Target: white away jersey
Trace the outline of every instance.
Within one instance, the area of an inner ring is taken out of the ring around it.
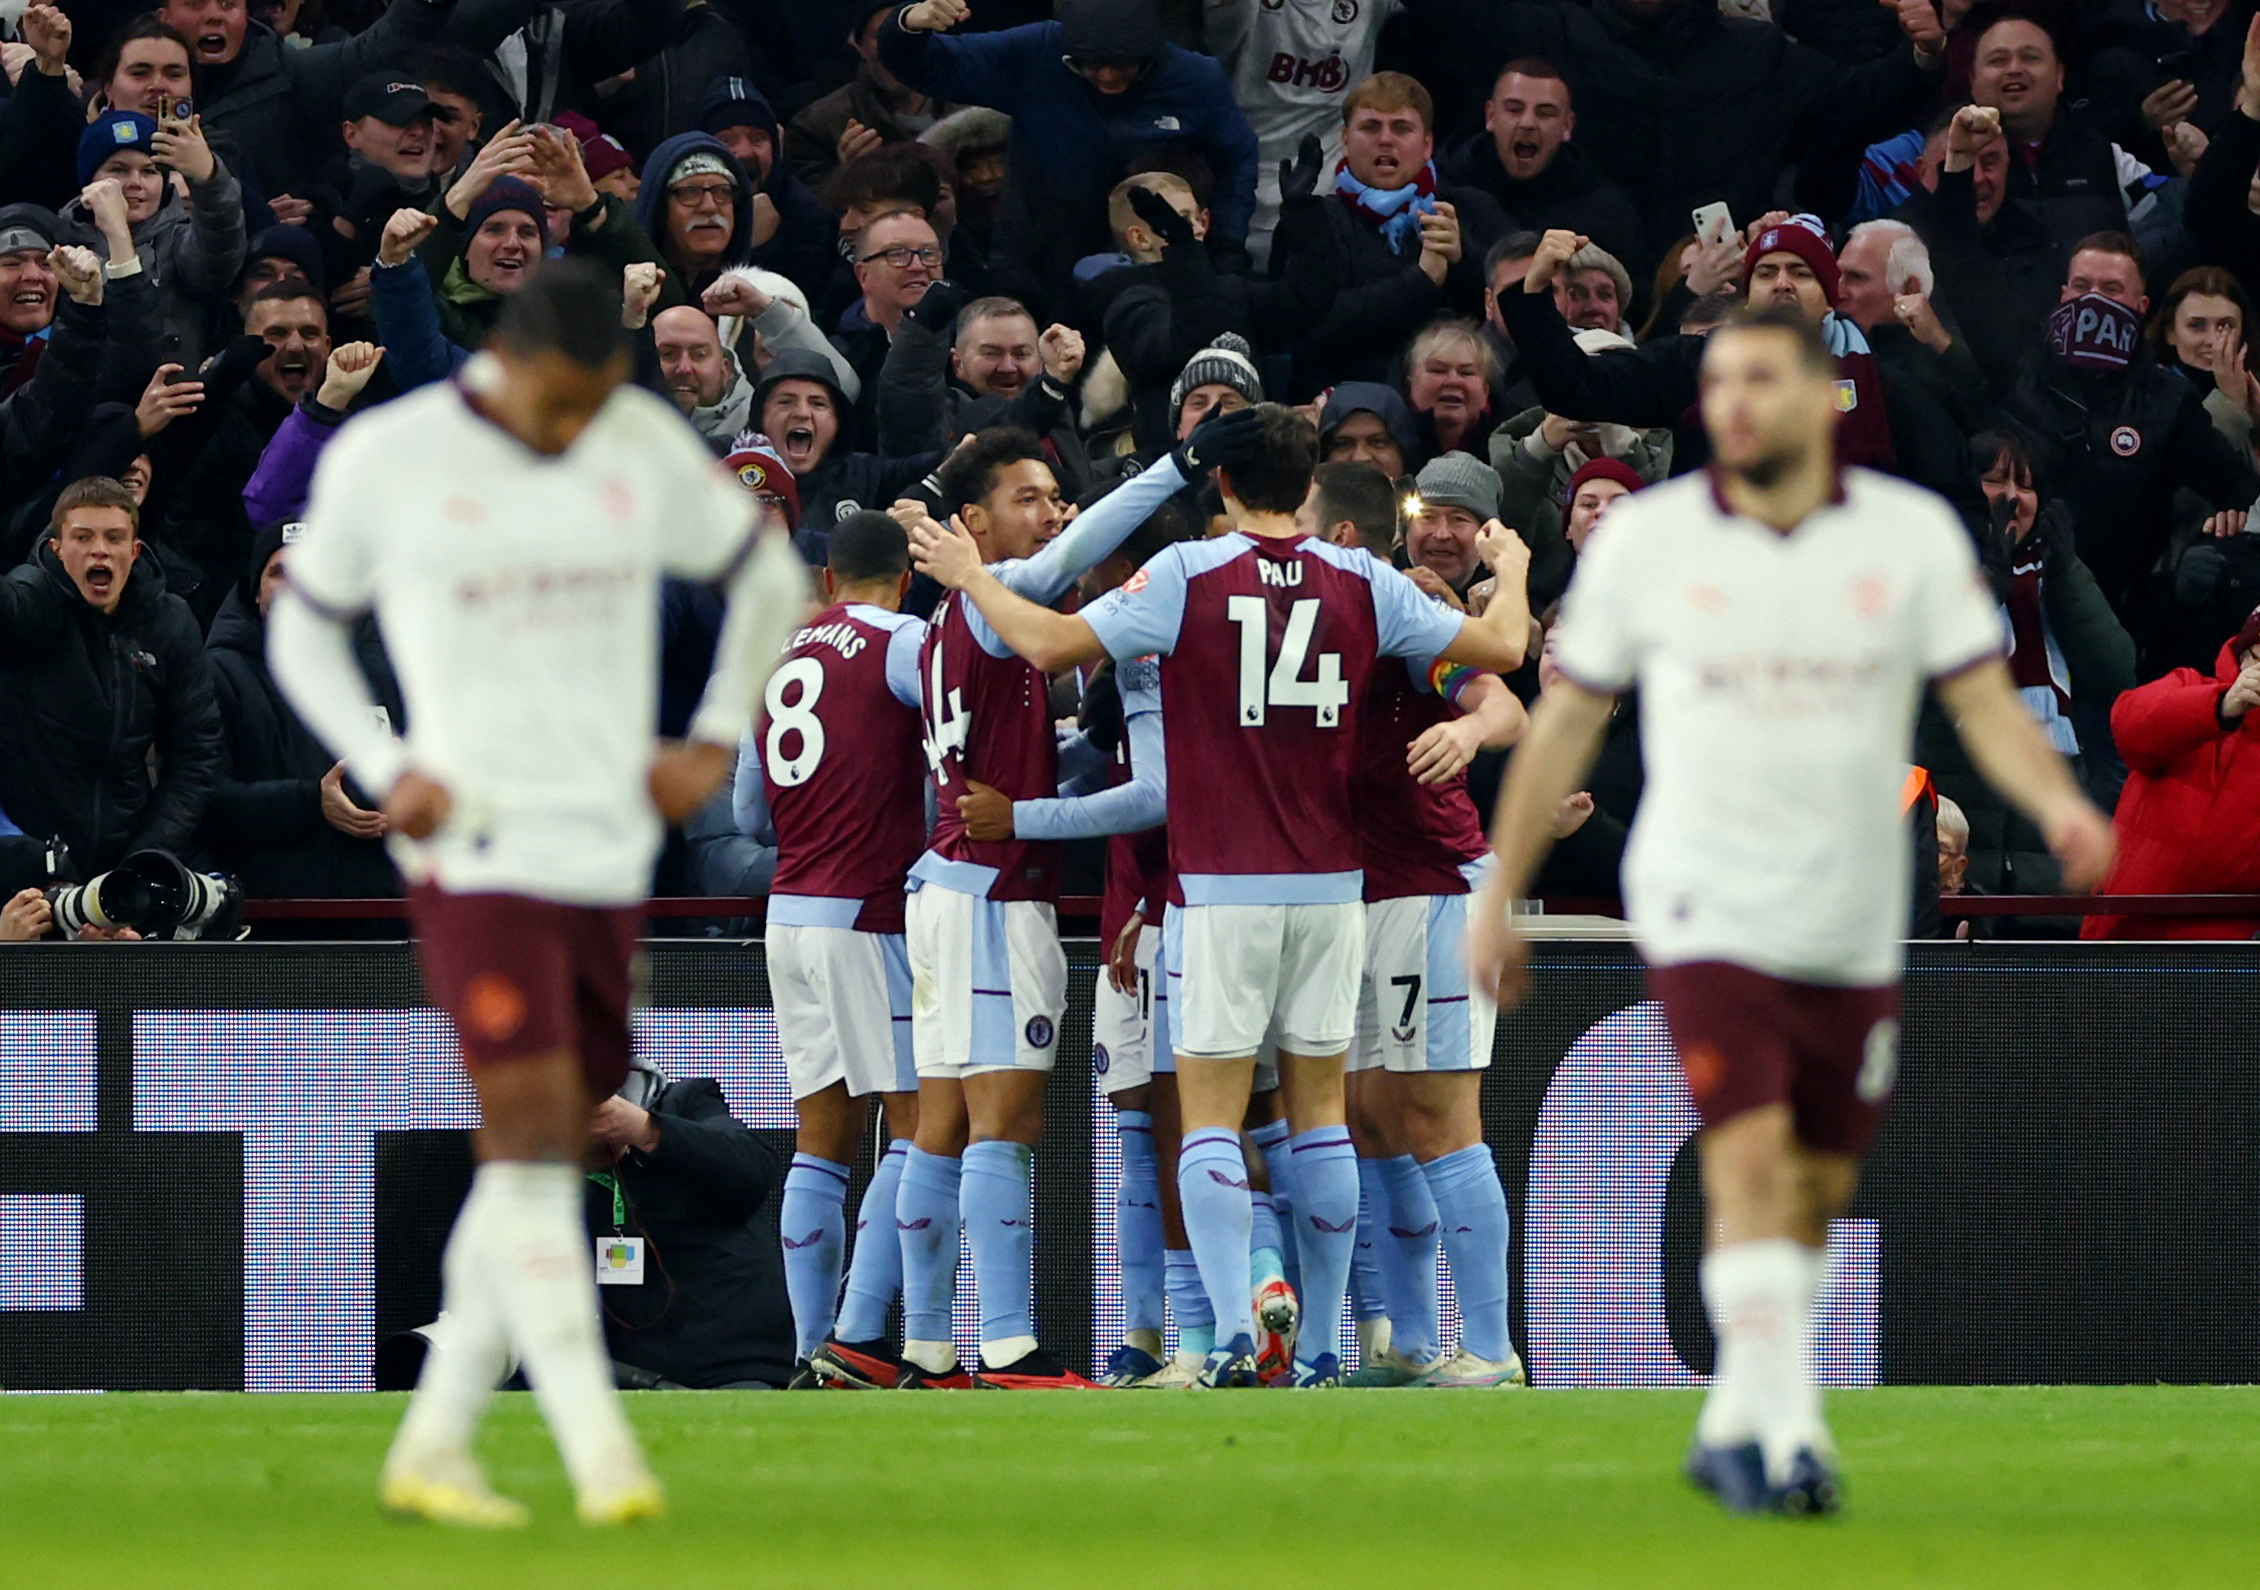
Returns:
[[[288,578],[299,597],[334,616],[376,609],[408,709],[407,762],[449,787],[455,815],[428,844],[392,843],[403,872],[455,892],[510,891],[572,904],[621,905],[644,899],[663,830],[645,786],[656,734],[659,585],[663,573],[710,581],[727,576],[752,549],[757,510],[667,403],[642,389],[622,387],[563,456],[542,457],[475,411],[458,385],[440,382],[353,420],[323,455],[314,479],[304,539],[293,547]]]
[[[1900,972],[1912,862],[1900,798],[1924,686],[1999,654],[2001,625],[1963,527],[1938,497],[1899,480],[1862,470],[1845,470],[1841,496],[1786,535],[1725,510],[1706,473],[1684,477],[1625,500],[1588,545],[1566,598],[1555,662],[1574,681],[1599,692],[1639,688],[1646,783],[1624,864],[1625,903],[1646,955],[1656,965],[1720,959],[1786,978],[1840,985],[1882,985]]]

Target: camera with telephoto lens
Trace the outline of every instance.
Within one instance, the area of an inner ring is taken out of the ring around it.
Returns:
[[[196,872],[165,850],[150,849],[132,853],[113,868],[84,883],[57,883],[46,889],[55,930],[65,938],[75,938],[82,927],[131,928],[144,938],[182,941],[238,937],[243,896],[238,880],[223,874]]]

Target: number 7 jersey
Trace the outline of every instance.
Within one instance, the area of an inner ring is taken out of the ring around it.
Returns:
[[[1160,653],[1174,904],[1313,904],[1358,902],[1363,891],[1358,823],[1392,820],[1392,813],[1353,813],[1348,796],[1358,740],[1358,704],[1379,656],[1431,657],[1456,641],[1462,618],[1425,597],[1406,577],[1371,556],[1302,537],[1271,539],[1238,534],[1166,548],[1121,588],[1082,613],[1108,652],[1118,658]]]

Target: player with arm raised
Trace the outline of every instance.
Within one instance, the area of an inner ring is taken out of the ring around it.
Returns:
[[[1489,872],[1490,850],[1464,772],[1478,750],[1511,745],[1528,723],[1522,708],[1498,675],[1418,657],[1377,667],[1364,698],[1351,806],[1359,814],[1368,942],[1347,1085],[1391,1328],[1389,1347],[1360,1368],[1353,1384],[1493,1387],[1522,1385],[1525,1376],[1508,1331],[1506,1199],[1480,1119],[1480,1079],[1491,1058],[1497,1009],[1488,992],[1467,982],[1464,941],[1469,890]],[[1388,476],[1370,464],[1321,465],[1307,510],[1313,533],[1386,560],[1397,538],[1398,500]],[[1497,596],[1526,634],[1528,549],[1521,537],[1494,522],[1485,526],[1487,549],[1499,557]],[[1459,1348],[1448,1360],[1441,1354],[1435,1278],[1439,1233],[1450,1260],[1463,1328]]]
[[[981,1384],[1000,1390],[1089,1386],[1037,1345],[1033,1304],[1032,1149],[1041,1136],[1044,1092],[1064,1011],[1066,968],[1056,929],[1059,851],[1055,841],[973,839],[958,804],[976,781],[1013,800],[1056,795],[1057,753],[1046,673],[1017,658],[973,605],[950,595],[934,613],[922,661],[927,760],[937,789],[937,821],[930,847],[911,869],[905,926],[913,976],[913,1040],[921,1094],[916,1138],[903,1172],[896,1219],[903,1238],[906,1385],[967,1385],[948,1331],[961,1210],[982,1307]],[[1249,423],[1226,416],[1204,423],[1180,449],[1069,522],[1041,443],[1029,433],[1006,429],[979,432],[944,465],[940,489],[1000,585],[1035,603],[1054,602],[1208,461],[1227,456]]]
[[[485,1527],[523,1523],[524,1509],[490,1492],[469,1451],[484,1404],[516,1356],[559,1445],[585,1522],[613,1524],[664,1510],[615,1390],[599,1318],[581,1175],[593,1101],[610,1096],[629,1069],[631,956],[664,822],[689,814],[726,773],[783,639],[805,610],[807,578],[781,529],[763,531],[756,508],[662,400],[631,386],[617,279],[569,261],[551,265],[511,299],[488,346],[459,375],[353,421],[323,455],[270,636],[273,669],[299,712],[368,790],[383,791],[431,997],[451,1014],[480,1107],[477,1175],[445,1250],[443,1305],[452,1329],[431,1351],[384,1470],[381,1499],[393,1511]],[[730,598],[716,666],[685,743],[653,751],[661,575],[718,582]],[[390,737],[354,661],[349,624],[375,610],[411,714],[406,743]]]
[[[742,754],[741,778],[758,778],[778,842],[777,868],[767,908],[765,946],[778,1033],[798,1117],[795,1152],[779,1205],[783,1255],[799,1358],[824,1382],[860,1388],[892,1388],[900,1366],[881,1338],[900,1283],[900,1248],[894,1221],[901,1168],[915,1130],[917,1097],[910,1038],[910,971],[903,936],[904,881],[926,838],[919,661],[927,626],[899,610],[910,579],[903,527],[884,513],[861,509],[832,527],[822,581],[827,606],[792,635],[766,689],[764,721]],[[846,1292],[841,1298],[846,1189],[875,1095],[889,1141],[860,1206]]]
[[[1115,666],[1087,685],[1086,706],[1112,695],[1119,732],[1104,788],[1076,794],[1064,784],[1058,797],[1011,800],[976,780],[957,804],[972,838],[979,840],[1109,838],[1100,941],[1111,959],[1094,992],[1093,1069],[1115,1113],[1122,1158],[1115,1237],[1123,1293],[1124,1341],[1110,1353],[1101,1383],[1125,1387],[1161,1370],[1164,1316],[1164,1215],[1152,1105],[1159,907],[1148,900],[1147,876],[1164,870],[1166,794],[1158,661],[1146,657]],[[1188,536],[1188,522],[1174,504],[1165,504],[1079,582],[1086,603],[1120,586],[1162,548]],[[1116,940],[1134,933],[1135,946],[1119,954]]]
[[[1544,694],[1503,789],[1494,834],[1500,863],[1470,922],[1471,977],[1514,997],[1526,953],[1506,914],[1534,878],[1563,800],[1580,788],[1619,692],[1639,688],[1647,785],[1624,864],[1624,898],[1702,1123],[1698,1141],[1711,1235],[1700,1282],[1718,1344],[1717,1367],[1688,1459],[1688,1474],[1736,1512],[1828,1513],[1839,1504],[1833,1453],[1811,1367],[1811,1322],[1830,1221],[1845,1208],[1895,1077],[1898,997],[1911,870],[1899,797],[1924,687],[1935,689],[1980,771],[2041,828],[2073,888],[2093,887],[2109,865],[2113,834],[2019,700],[2000,656],[2001,624],[1961,524],[1939,498],[1888,477],[1833,465],[1834,364],[1818,334],[1805,319],[1765,309],[1713,333],[1703,356],[1701,406],[1714,466],[1621,504],[1587,546],[1566,601],[1559,683]]]
[[[1259,1050],[1275,1039],[1285,1108],[1296,1139],[1295,1200],[1305,1306],[1294,1383],[1337,1384],[1339,1331],[1357,1211],[1357,1178],[1343,1111],[1342,1064],[1352,1033],[1365,938],[1359,851],[1348,795],[1360,696],[1379,657],[1434,656],[1500,670],[1518,661],[1528,636],[1507,631],[1508,613],[1467,620],[1429,601],[1407,578],[1370,557],[1317,542],[1296,528],[1317,457],[1315,429],[1289,408],[1256,406],[1254,445],[1219,468],[1218,481],[1235,533],[1170,548],[1081,616],[1058,615],[1027,601],[981,569],[966,538],[913,530],[919,565],[972,601],[1005,644],[1045,670],[1096,658],[1161,655],[1171,854],[1181,915],[1181,977],[1171,1013],[1184,1132],[1177,1173],[1186,1227],[1218,1324],[1206,1379],[1215,1386],[1257,1383],[1248,1277],[1252,1207],[1240,1136]]]

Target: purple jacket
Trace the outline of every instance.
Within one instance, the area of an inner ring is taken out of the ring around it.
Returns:
[[[311,479],[320,456],[347,416],[322,404],[311,394],[291,411],[264,449],[257,467],[242,493],[248,519],[254,530],[300,517],[307,503]]]

